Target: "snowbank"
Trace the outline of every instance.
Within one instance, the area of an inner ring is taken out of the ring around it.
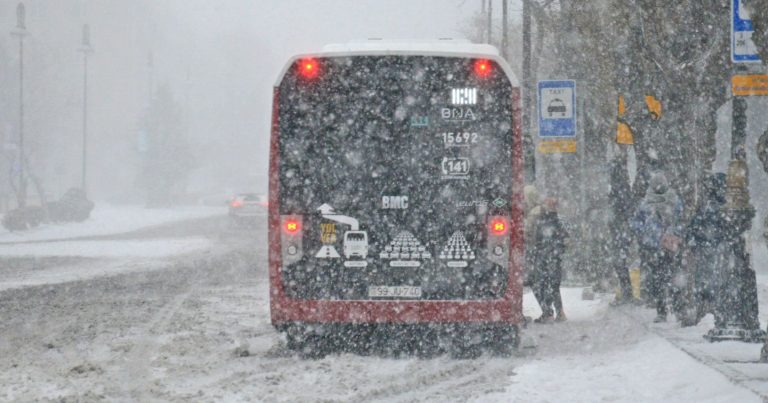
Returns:
[[[0,227],[0,243],[50,240],[102,235],[118,234],[156,225],[185,220],[225,214],[226,210],[221,207],[196,206],[167,209],[151,209],[135,206],[120,206],[98,203],[87,221],[80,223],[58,223],[46,224],[30,230],[19,232],[10,232]]]
[[[113,258],[134,257],[152,258],[172,256],[192,252],[206,248],[211,245],[210,239],[194,237],[189,238],[139,240],[99,241],[71,241],[0,245],[0,256],[10,257],[14,256],[71,256],[104,258],[105,257]]]

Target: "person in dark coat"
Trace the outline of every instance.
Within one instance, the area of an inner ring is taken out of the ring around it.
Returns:
[[[726,175],[722,173],[715,173],[706,178],[704,182],[704,194],[686,230],[685,239],[695,269],[694,274],[693,306],[695,310],[694,317],[686,321],[683,325],[696,325],[702,317],[708,313],[716,314],[716,321],[723,319],[717,317],[719,310],[716,309],[725,279],[723,277],[723,269],[727,264],[727,236],[726,229],[728,225],[728,221],[722,209],[726,201]]]
[[[655,302],[657,314],[653,322],[665,322],[667,317],[667,294],[673,292],[672,280],[679,250],[682,242],[682,229],[681,222],[683,207],[681,200],[670,186],[663,172],[657,171],[651,175],[647,191],[636,211],[631,221],[631,226],[636,233],[640,249],[643,268],[651,277],[650,288],[650,296]]]
[[[534,321],[538,323],[549,323],[553,321],[565,321],[566,317],[564,312],[560,288],[562,277],[562,259],[565,249],[565,240],[569,235],[559,218],[557,211],[557,200],[553,198],[547,198],[544,202],[544,209],[537,221],[534,238],[535,246],[535,262],[537,273],[534,286],[539,290],[535,295],[540,296],[539,303],[542,310],[542,316]]]

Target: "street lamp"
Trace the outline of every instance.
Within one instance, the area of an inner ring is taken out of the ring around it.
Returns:
[[[78,51],[83,53],[83,98],[82,121],[83,134],[82,135],[82,176],[81,187],[84,193],[87,194],[86,181],[86,177],[87,173],[86,169],[87,153],[87,119],[88,93],[87,89],[88,83],[88,57],[93,51],[90,41],[90,33],[88,24],[84,24],[82,30],[82,41],[81,46]]]
[[[752,342],[765,340],[766,332],[760,329],[758,315],[758,301],[756,275],[750,261],[750,246],[743,235],[751,229],[755,211],[750,202],[748,186],[748,168],[746,157],[747,100],[738,94],[732,94],[732,124],[731,157],[728,168],[726,183],[726,203],[722,208],[728,222],[726,230],[727,238],[727,246],[732,262],[721,268],[722,288],[719,292],[722,299],[715,311],[715,327],[703,336],[710,341],[737,340]],[[737,73],[744,70],[739,66]]]
[[[17,25],[15,29],[11,31],[11,35],[18,38],[19,42],[19,138],[18,142],[19,150],[19,188],[17,193],[18,207],[22,208],[26,207],[26,179],[24,173],[25,160],[24,145],[24,81],[23,44],[24,38],[27,34],[25,23],[25,8],[24,4],[20,2],[17,6]]]

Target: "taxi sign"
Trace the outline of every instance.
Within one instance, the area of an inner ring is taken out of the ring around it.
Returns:
[[[548,81],[538,81],[538,91],[539,137],[575,137],[577,133],[576,128],[576,88],[575,81],[571,80]]]

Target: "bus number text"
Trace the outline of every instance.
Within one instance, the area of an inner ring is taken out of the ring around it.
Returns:
[[[442,135],[443,142],[446,147],[461,146],[466,146],[472,144],[477,143],[478,137],[478,133],[474,132],[444,132],[440,135]]]

